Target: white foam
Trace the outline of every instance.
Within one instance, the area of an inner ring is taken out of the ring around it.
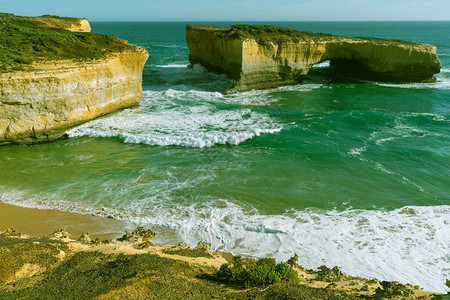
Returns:
[[[222,102],[224,97],[222,93],[218,92],[211,92],[194,90],[190,90],[186,91],[180,90],[169,89],[162,93],[166,98],[179,99],[195,99],[197,102],[198,100],[207,101]]]
[[[183,46],[179,44],[172,45],[162,44],[156,44],[151,46],[157,47],[168,48],[172,48],[187,49],[187,47],[185,46]]]
[[[328,87],[322,84],[304,83],[301,84],[291,85],[279,87],[271,89],[259,90],[251,90],[249,91],[232,94],[231,93],[230,97],[234,97],[251,98],[255,96],[269,96],[272,94],[279,92],[293,91],[302,92],[309,92],[317,89],[324,88],[328,88]]]
[[[411,113],[412,116],[420,116],[433,117],[431,118],[435,121],[450,122],[450,119],[446,119],[446,117],[438,114],[428,113]]]
[[[280,215],[259,214],[256,210],[245,210],[238,205],[224,200],[219,200],[203,203],[170,205],[164,197],[155,197],[117,203],[116,209],[96,209],[88,206],[73,204],[34,193],[27,193],[8,190],[0,186],[0,201],[29,207],[50,208],[111,217],[130,221],[136,224],[154,227],[162,226],[171,228],[177,237],[157,237],[162,244],[181,240],[195,246],[200,240],[211,243],[213,248],[255,257],[271,256],[279,260],[287,260],[296,253],[300,256],[299,263],[308,268],[315,268],[323,264],[330,266],[338,265],[349,275],[398,281],[422,286],[425,290],[446,292],[445,281],[450,275],[450,206],[414,207],[405,207],[391,211],[373,210],[322,211],[317,209],[307,209],[300,211],[288,211]]]
[[[355,148],[351,149],[348,151],[348,155],[352,156],[356,156],[361,155],[362,152],[366,151],[366,147],[361,147],[359,148]]]
[[[432,135],[436,135],[433,133],[420,128],[417,128],[405,121],[405,117],[409,117],[404,115],[405,116],[397,116],[395,120],[394,119],[395,125],[392,127],[386,127],[382,130],[373,132],[370,137],[368,141],[375,141],[376,144],[380,146],[387,142],[399,139],[408,138],[423,138]],[[420,114],[411,113],[412,116],[416,116]],[[436,115],[435,117],[438,122],[439,120]]]
[[[397,88],[410,89],[443,89],[445,90],[450,89],[450,79],[443,77],[443,75],[442,74],[437,74],[436,76],[437,80],[436,82],[430,83],[376,83],[375,81],[375,84],[380,86],[387,87]],[[441,69],[441,73],[442,73],[446,73],[444,72]]]
[[[331,266],[338,265],[347,273],[356,276],[372,277],[384,280],[397,280],[404,283],[418,284],[428,290],[445,292],[445,280],[449,277],[450,227],[448,222],[450,215],[450,206],[432,207],[407,207],[393,211],[360,211],[356,210],[323,212],[314,210],[294,211],[276,216],[246,213],[237,205],[225,201],[222,205],[201,205],[181,206],[176,209],[164,212],[154,217],[135,217],[134,221],[142,224],[161,225],[175,228],[182,240],[193,245],[201,241],[211,242],[215,250],[219,248],[237,254],[261,257],[269,255],[280,260],[287,260],[297,252],[300,256],[300,263],[308,268],[315,268],[323,264]]]
[[[325,61],[320,63],[319,63],[313,66],[312,68],[326,68],[330,67],[330,61]]]
[[[318,89],[325,88],[329,88],[329,87],[323,84],[304,83],[302,84],[295,85],[289,86],[280,87],[272,91],[292,91],[305,92],[309,92]]]
[[[162,68],[187,68],[188,66],[188,64],[168,64],[166,65],[153,65],[153,67]]]
[[[95,120],[72,129],[67,132],[70,137],[88,136],[95,137],[118,137],[129,143],[139,143],[163,146],[175,145],[193,147],[208,147],[218,144],[237,144],[265,133],[275,133],[282,130],[282,126],[269,116],[248,108],[228,109],[218,109],[205,101],[219,101],[223,97],[222,93],[189,90],[184,91],[169,89],[161,92],[148,91],[144,93],[144,99],[140,109],[128,109],[109,117]]]
[[[80,204],[64,201],[64,196],[56,193],[52,194],[39,193],[32,191],[22,191],[5,187],[0,185],[0,201],[6,203],[28,208],[49,209],[72,212],[82,214],[93,215],[101,217],[112,217],[123,221],[129,220],[129,216],[120,212],[120,211],[111,209],[99,208],[92,206]]]
[[[395,178],[400,179],[403,184],[408,185],[416,189],[425,194],[427,197],[431,195],[431,193],[421,186],[413,181],[402,174],[393,170],[391,170],[387,167],[381,163],[372,159],[364,157],[362,154],[363,151],[358,151],[361,149],[366,149],[364,148],[351,149],[347,154],[348,155],[356,158],[371,165],[376,169],[382,172],[390,175]],[[385,139],[388,140],[393,140],[391,139]]]
[[[428,197],[433,194],[417,183],[412,179],[407,177],[401,172],[396,171],[394,168],[385,165],[363,154],[367,149],[375,145],[384,147],[389,146],[389,143],[397,140],[406,139],[419,139],[431,136],[439,136],[439,134],[434,132],[412,126],[408,121],[408,119],[423,116],[438,122],[450,122],[444,117],[436,114],[428,113],[403,113],[396,116],[394,120],[394,127],[383,127],[383,129],[372,132],[369,138],[364,143],[362,147],[352,148],[346,153],[347,156],[356,158],[371,165],[376,169],[382,172],[390,175],[397,180],[416,189],[424,194],[424,196]]]

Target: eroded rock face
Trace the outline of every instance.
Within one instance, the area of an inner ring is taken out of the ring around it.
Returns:
[[[87,19],[79,19],[79,23],[78,24],[74,24],[66,29],[76,32],[91,32],[91,28],[90,24]]]
[[[68,30],[74,32],[91,32],[91,27],[89,22],[87,19],[67,18],[57,18],[49,16],[48,17],[43,16],[39,17],[24,17],[24,18],[42,23],[49,27],[60,28]]]
[[[334,67],[359,78],[384,81],[405,82],[422,82],[435,80],[433,75],[440,72],[441,64],[436,53],[436,47],[427,44],[403,41],[368,38],[344,37],[298,31],[270,26],[259,26],[237,25],[230,28],[221,28],[191,25],[187,25],[186,30],[187,43],[190,50],[190,60],[192,64],[198,63],[212,70],[226,74],[235,80],[234,85],[231,92],[270,88],[279,86],[296,84],[300,82],[303,75],[307,74],[313,65],[329,60]]]
[[[111,55],[107,58],[87,63],[56,62],[52,65],[46,66],[49,70],[41,70],[33,72],[19,72],[0,74],[0,144],[17,143],[24,143],[28,144],[51,141],[62,137],[66,129],[122,108],[130,107],[139,104],[142,96],[142,71],[149,54],[143,49],[137,47],[132,51],[128,51]]]
[[[125,49],[110,53],[101,58],[93,59],[42,61],[34,61],[32,71],[19,71],[0,73],[0,145],[11,144],[31,144],[51,141],[61,138],[69,128],[114,111],[139,104],[142,97],[142,73],[148,54],[144,48],[128,46]],[[82,19],[79,26],[85,26]]]

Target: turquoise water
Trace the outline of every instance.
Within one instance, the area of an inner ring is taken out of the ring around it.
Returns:
[[[436,46],[443,67],[434,84],[391,84],[354,80],[349,78],[329,79],[326,62],[316,66],[301,85],[225,96],[219,93],[233,83],[226,76],[212,73],[199,66],[187,68],[189,51],[185,41],[184,23],[125,23],[93,22],[93,32],[116,35],[149,50],[150,58],[144,69],[143,98],[140,106],[80,126],[69,131],[69,139],[44,145],[0,148],[0,200],[28,207],[43,207],[114,217],[153,228],[159,233],[155,241],[162,243],[186,242],[194,245],[200,240],[212,243],[213,248],[253,256],[272,256],[283,261],[298,253],[302,265],[313,268],[323,264],[340,266],[349,274],[418,284],[429,290],[445,292],[445,279],[450,278],[450,190],[449,186],[450,144],[450,22],[334,22],[270,23],[296,29],[352,36],[369,36],[425,42]],[[207,25],[230,25],[230,23],[211,23]]]

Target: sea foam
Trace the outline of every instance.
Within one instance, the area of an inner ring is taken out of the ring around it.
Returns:
[[[317,64],[312,67],[313,68],[326,68],[330,67],[330,61],[328,60],[329,61],[325,61]]]
[[[92,121],[70,130],[66,133],[71,137],[87,136],[94,137],[117,137],[128,143],[138,143],[163,146],[174,145],[192,147],[208,147],[218,144],[232,144],[236,145],[254,137],[267,133],[275,133],[281,131],[283,126],[270,116],[248,108],[242,108],[220,109],[216,108],[214,103],[221,102],[225,103],[222,93],[205,91],[168,89],[164,91],[146,91],[140,108],[125,110],[112,116]]]
[[[185,68],[189,65],[185,64],[167,64],[165,65],[155,65],[152,67],[161,68]]]
[[[226,200],[218,200],[202,203],[168,204],[166,200],[155,198],[138,199],[125,203],[118,203],[115,209],[97,208],[61,201],[60,196],[54,194],[50,196],[33,193],[27,193],[0,187],[0,201],[28,207],[49,208],[110,217],[153,228],[166,228],[174,234],[163,236],[157,235],[155,243],[175,243],[181,241],[194,245],[201,241],[209,242],[215,250],[219,249],[233,253],[256,257],[270,256],[280,260],[287,260],[296,253],[300,256],[299,263],[307,268],[315,268],[324,264],[330,266],[338,265],[349,275],[398,281],[420,285],[427,290],[438,292],[446,292],[445,281],[450,275],[450,206],[415,207],[409,206],[390,211],[384,210],[363,210],[349,209],[345,211],[325,211],[317,209],[290,210],[280,215],[261,214],[255,209],[244,208],[237,204]]]
[[[437,81],[432,83],[374,83],[377,85],[385,87],[399,88],[408,89],[435,89],[446,90],[450,89],[450,78],[447,78],[443,75],[449,73],[441,70],[441,74],[436,74]]]

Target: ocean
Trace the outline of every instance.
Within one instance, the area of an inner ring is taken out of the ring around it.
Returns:
[[[93,32],[114,35],[146,48],[151,53],[143,74],[143,97],[140,106],[92,121],[68,131],[69,139],[41,145],[0,147],[0,201],[26,207],[48,208],[116,218],[154,229],[157,233],[154,243],[188,243],[194,246],[200,241],[211,243],[213,249],[254,257],[270,256],[285,261],[297,253],[303,267],[338,266],[349,275],[411,283],[432,291],[446,292],[445,280],[450,276],[450,22],[262,22],[294,29],[350,36],[364,36],[425,42],[436,46],[443,67],[435,83],[394,84],[329,77],[327,62],[317,65],[300,85],[228,95],[220,93],[233,82],[224,75],[209,72],[201,66],[187,67],[189,52],[185,39],[185,22],[91,22]],[[229,22],[189,22],[196,24],[228,26]]]

